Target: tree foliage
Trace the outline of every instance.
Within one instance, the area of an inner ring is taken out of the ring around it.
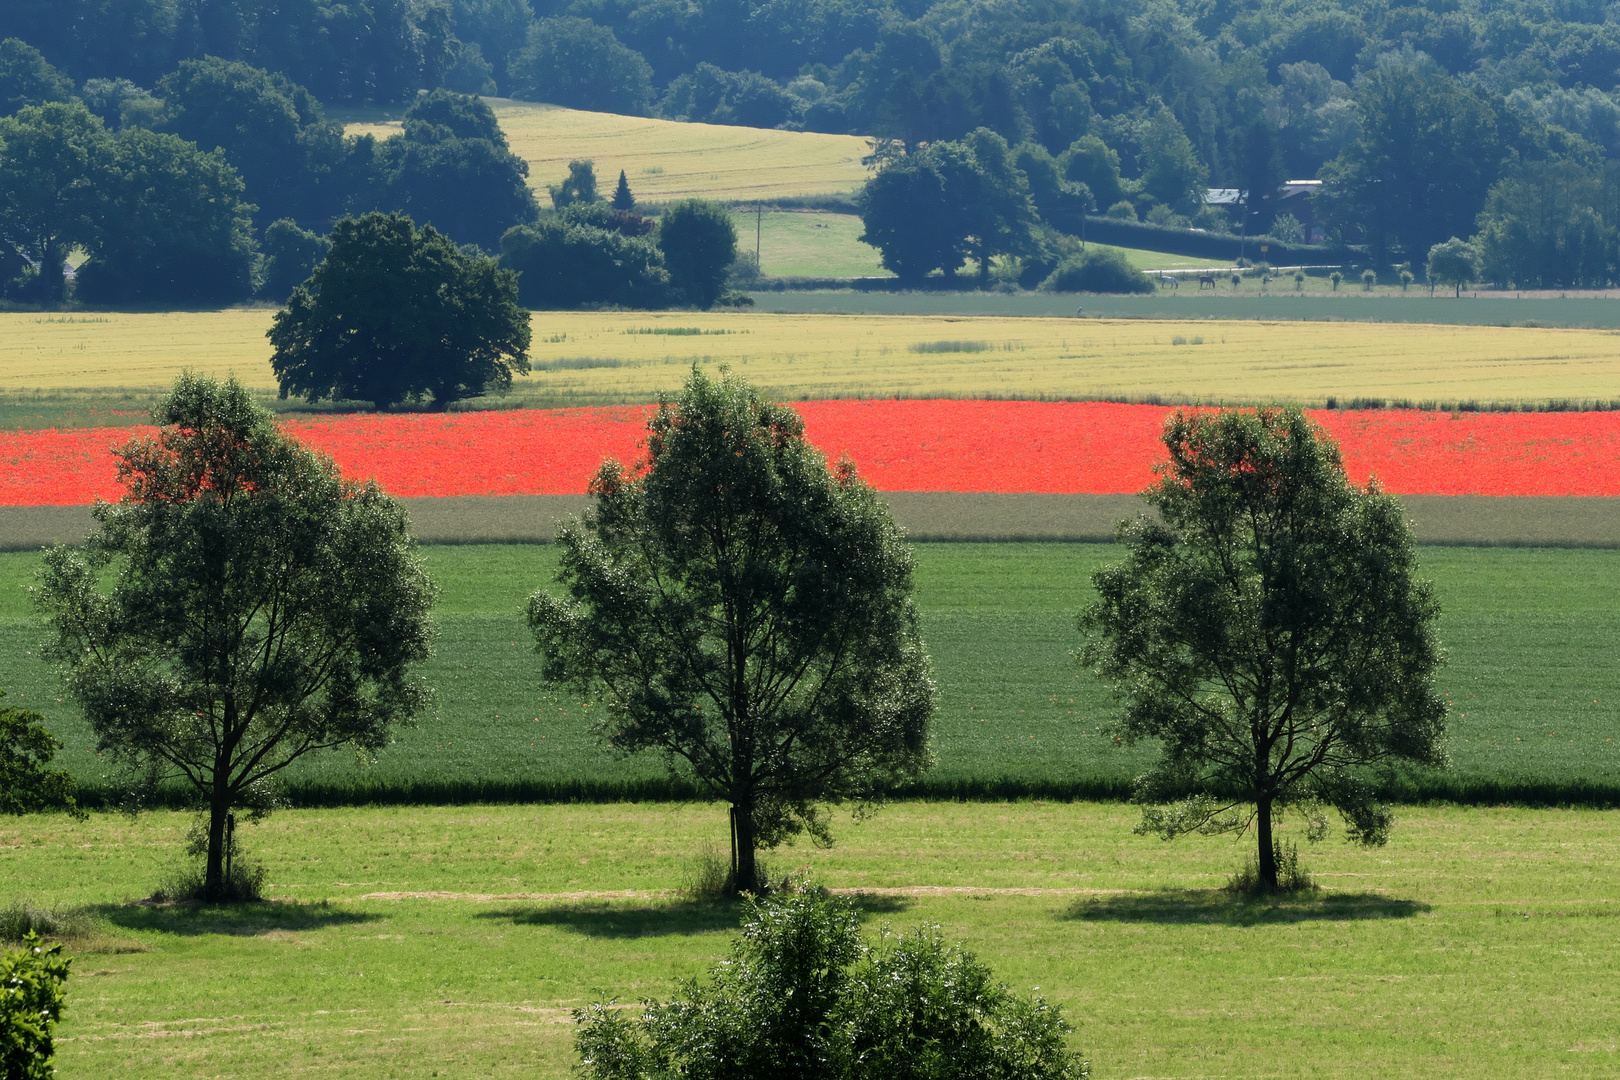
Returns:
[[[737,244],[735,226],[727,209],[721,204],[698,199],[675,201],[660,215],[657,238],[672,285],[692,305],[706,309],[712,306],[724,289],[729,269],[736,257]]]
[[[1139,269],[1131,264],[1122,249],[1092,244],[1086,250],[1059,263],[1040,286],[1047,291],[1128,294],[1150,293],[1155,289],[1152,281]]]
[[[25,42],[13,37],[0,40],[0,116],[13,114],[24,107],[52,102],[67,102],[75,96],[74,82],[49,64],[40,52]]]
[[[1479,254],[1473,245],[1456,237],[1453,237],[1432,247],[1428,250],[1427,271],[1429,278],[1437,284],[1453,286],[1459,298],[1462,286],[1480,279],[1482,272]]]
[[[754,854],[807,829],[818,840],[828,836],[818,803],[871,799],[929,765],[928,731],[936,697],[912,599],[912,557],[887,509],[847,463],[833,470],[803,436],[803,420],[789,408],[762,402],[746,384],[729,374],[718,383],[695,371],[677,401],[664,399],[649,423],[647,472],[638,476],[610,459],[592,480],[593,511],[559,532],[561,597],[537,591],[528,608],[548,682],[577,688],[598,702],[598,734],[622,752],[655,751],[731,807],[734,889],[761,887]]]
[[[112,154],[111,139],[101,121],[77,102],[24,107],[14,117],[0,117],[0,241],[39,266],[41,300],[55,303],[63,298],[65,283],[63,263],[74,246],[91,247],[96,241]]]
[[[227,821],[236,808],[269,811],[276,775],[301,757],[342,746],[372,753],[427,703],[429,693],[411,670],[429,655],[433,588],[407,533],[405,510],[374,485],[345,481],[331,462],[288,439],[243,386],[184,374],[154,413],[158,434],[134,439],[117,451],[124,499],[94,508],[98,526],[82,548],[58,546],[47,551],[33,596],[53,629],[45,655],[60,665],[68,695],[82,708],[102,750],[148,784],[177,781],[194,791],[209,813],[205,894],[222,899]]]
[[[1146,497],[1163,522],[1142,518],[1122,529],[1127,557],[1093,575],[1098,598],[1080,617],[1085,640],[1079,655],[1112,688],[1124,707],[1117,727],[1125,740],[1158,739],[1161,757],[1137,782],[1137,798],[1146,805],[1142,828],[1170,838],[1183,832],[1257,829],[1260,880],[1270,889],[1278,886],[1272,821],[1286,807],[1300,807],[1310,819],[1313,840],[1326,829],[1317,807],[1336,807],[1355,841],[1380,845],[1388,837],[1392,814],[1376,797],[1378,772],[1400,765],[1443,766],[1446,704],[1432,684],[1442,656],[1433,631],[1440,609],[1431,584],[1417,577],[1411,534],[1397,499],[1348,483],[1337,448],[1299,410],[1268,410],[1174,413],[1163,438],[1170,459]]]
[[[541,19],[530,28],[526,45],[511,57],[509,68],[512,95],[522,100],[541,101],[569,107],[634,115],[647,115],[653,100],[652,69],[641,55],[620,43],[611,30],[581,18],[567,16]]]
[[[465,252],[430,225],[417,230],[406,216],[375,213],[338,222],[333,231],[330,250],[306,284],[295,288],[285,308],[276,314],[268,335],[274,350],[271,362],[284,396],[295,394],[311,400],[366,400],[381,408],[407,401],[429,400],[434,409],[444,409],[453,401],[509,388],[513,371],[528,372],[529,314],[518,305],[516,275],[489,258]]]
[[[56,1075],[53,1067],[54,1047],[53,1028],[61,1019],[66,1003],[65,986],[72,960],[61,955],[62,945],[46,946],[37,934],[31,931],[24,937],[21,949],[0,956],[0,1074],[11,1080],[50,1080]]]
[[[9,704],[0,704],[0,812],[15,814],[31,813],[48,808],[63,807],[76,814],[80,814],[74,795],[77,786],[70,773],[48,767],[62,744],[43,727],[44,716]]]
[[[768,899],[749,899],[731,958],[714,966],[707,981],[681,979],[676,1000],[646,1003],[639,1016],[598,1003],[575,1013],[582,1074],[590,1080],[645,1080],[674,1075],[713,1080],[749,1080],[765,1076],[810,1080],[925,1080],[980,1076],[989,1080],[1083,1080],[1089,1069],[1065,1044],[1071,1029],[1059,1009],[1036,996],[1016,995],[966,949],[946,941],[935,926],[897,934],[885,930],[875,943],[861,939],[859,914],[850,903],[812,886]]]
[[[579,221],[565,215],[548,215],[536,225],[513,228],[501,240],[500,267],[518,273],[518,297],[525,306],[541,309],[557,309],[604,304],[641,308],[662,307],[670,301],[670,276],[665,269],[663,253],[651,239]]]

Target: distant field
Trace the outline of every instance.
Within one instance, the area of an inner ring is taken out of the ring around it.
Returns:
[[[610,193],[620,170],[624,170],[636,198],[657,203],[690,196],[739,201],[846,194],[858,188],[868,175],[860,160],[870,149],[863,137],[679,122],[573,110],[557,106],[488,98],[514,152],[530,164],[529,182],[547,206],[546,187],[565,179],[569,160],[591,158],[604,193]],[[371,133],[382,139],[399,131],[398,117],[352,111],[342,114],[350,134]]]
[[[878,250],[858,240],[863,228],[860,217],[849,214],[785,211],[769,211],[758,217],[746,207],[732,211],[740,249],[747,252],[755,251],[757,224],[761,269],[767,275],[845,278],[891,276],[883,267]]]
[[[764,313],[536,312],[533,375],[517,380],[513,401],[541,405],[591,405],[648,401],[660,390],[677,389],[691,365],[730,365],[768,392],[789,399],[853,397],[1161,397],[1215,402],[1275,399],[1319,403],[1328,396],[1402,398],[1418,401],[1534,402],[1620,398],[1620,336],[1608,331],[1387,324],[1119,321],[1064,318],[791,315]],[[250,386],[274,390],[264,332],[272,314],[264,308],[161,314],[127,313],[64,317],[0,313],[0,391],[106,392],[114,404],[120,388],[160,388],[185,366],[217,373],[233,371]]]
[[[1504,796],[1620,803],[1620,669],[1611,660],[1620,641],[1620,551],[1426,547],[1420,550],[1423,572],[1435,578],[1444,612],[1439,635],[1450,656],[1438,684],[1450,696],[1453,772],[1423,781],[1410,795],[1486,800]],[[939,761],[919,791],[939,795],[1026,791],[1119,796],[1151,756],[1149,747],[1122,748],[1098,733],[1114,706],[1102,688],[1069,659],[1078,639],[1073,617],[1090,596],[1090,574],[1120,552],[1110,544],[918,544],[918,601],[941,695],[935,731]],[[290,778],[301,799],[442,802],[489,798],[680,794],[657,758],[617,759],[593,741],[582,701],[544,689],[522,612],[528,593],[552,580],[557,552],[552,546],[484,546],[425,548],[430,570],[444,589],[437,654],[424,673],[439,695],[436,711],[363,770],[345,753],[312,760]],[[81,721],[47,669],[31,656],[41,635],[23,593],[38,555],[0,554],[0,682],[11,702],[39,709],[68,747],[61,760],[92,785],[103,770]]]

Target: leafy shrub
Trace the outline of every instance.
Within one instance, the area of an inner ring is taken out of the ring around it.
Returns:
[[[1281,213],[1276,216],[1269,231],[1271,237],[1284,244],[1299,244],[1304,242],[1305,236],[1303,224],[1293,215],[1289,213]]]
[[[86,936],[93,932],[95,926],[89,916],[79,912],[64,911],[60,908],[39,908],[27,900],[14,900],[9,907],[0,910],[0,941],[19,942],[26,940],[30,934],[57,938]]]
[[[1109,206],[1106,216],[1113,219],[1120,220],[1137,221],[1138,217],[1135,206],[1131,201],[1122,199]]]
[[[1041,285],[1042,289],[1053,292],[1130,293],[1151,293],[1154,287],[1150,279],[1141,271],[1132,265],[1120,249],[1098,245],[1092,245],[1078,255],[1064,260]]]
[[[69,974],[70,959],[61,957],[61,945],[46,947],[38,935],[31,932],[26,936],[21,950],[0,957],[0,1074],[9,1080],[47,1080],[55,1074],[51,1064],[54,1053],[51,1028],[60,1018],[65,1002],[64,984]]]
[[[640,1015],[600,1003],[575,1012],[583,1075],[594,1080],[643,1080],[672,1075],[736,1078],[812,1075],[837,1080],[981,1076],[1009,1080],[1081,1080],[1089,1068],[1064,1045],[1071,1029],[1057,1008],[1036,997],[1015,995],[969,952],[944,940],[935,926],[907,934],[884,932],[875,943],[862,941],[855,907],[821,889],[802,886],[764,900],[751,900],[731,959],[712,968],[710,981],[681,980],[677,1001],[647,1003]]]
[[[1278,893],[1314,891],[1318,888],[1309,872],[1300,866],[1297,845],[1293,844],[1283,845],[1279,840],[1273,839],[1273,854],[1277,865]],[[1261,878],[1257,858],[1251,855],[1242,870],[1228,879],[1226,890],[1241,895],[1257,895],[1269,893]]]

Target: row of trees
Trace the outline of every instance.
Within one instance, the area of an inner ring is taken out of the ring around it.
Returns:
[[[805,440],[803,419],[729,375],[717,383],[696,371],[678,399],[663,399],[650,421],[643,469],[606,461],[591,483],[592,510],[559,532],[558,592],[536,591],[528,612],[548,680],[595,700],[596,734],[622,752],[655,752],[730,807],[732,889],[763,888],[755,853],[803,832],[828,842],[827,804],[868,803],[926,770],[936,693],[912,595],[912,553],[884,504],[847,461],[833,467]],[[403,509],[374,486],[344,481],[330,461],[291,442],[240,385],[184,376],[154,415],[161,429],[118,450],[125,499],[96,507],[99,527],[84,547],[49,550],[35,598],[54,629],[48,650],[106,752],[144,784],[182,782],[208,807],[205,893],[227,895],[228,831],[236,810],[268,811],[277,774],[301,757],[344,744],[373,752],[430,700],[415,669],[431,648],[433,588],[412,545]],[[1286,808],[1304,811],[1312,840],[1325,833],[1324,807],[1337,808],[1354,840],[1382,844],[1393,820],[1376,793],[1390,769],[1444,764],[1445,700],[1435,692],[1437,600],[1417,574],[1409,529],[1397,499],[1348,483],[1336,447],[1297,410],[1176,413],[1164,430],[1169,460],[1148,499],[1159,514],[1125,526],[1126,559],[1095,574],[1097,599],[1082,615],[1082,658],[1121,698],[1120,737],[1158,741],[1161,759],[1138,783],[1145,832],[1256,831],[1260,882],[1279,886],[1274,824]]]

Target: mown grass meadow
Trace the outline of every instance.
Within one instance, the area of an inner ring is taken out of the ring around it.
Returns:
[[[1218,890],[1247,850],[1226,838],[1168,843],[1131,834],[1135,813],[1126,805],[898,803],[861,824],[841,823],[833,849],[783,848],[776,865],[809,867],[829,887],[858,890],[868,929],[935,923],[976,950],[1008,983],[1060,1002],[1080,1029],[1073,1044],[1093,1059],[1093,1077],[1259,1077],[1610,1076],[1616,1068],[1615,1009],[1620,1004],[1611,871],[1620,849],[1612,811],[1406,808],[1388,847],[1365,852],[1331,839],[1306,855],[1324,891],[1281,902],[1241,902]],[[566,1077],[572,1064],[570,1010],[592,999],[668,996],[674,976],[697,974],[725,951],[736,908],[688,902],[675,893],[694,857],[724,841],[723,814],[712,805],[618,805],[288,810],[244,831],[251,850],[268,868],[274,902],[231,909],[134,906],[171,867],[189,816],[160,810],[132,821],[100,813],[81,825],[42,815],[0,822],[0,893],[90,908],[100,932],[68,945],[77,956],[56,1059],[62,1077]]]
[[[1407,797],[1620,804],[1620,672],[1611,661],[1620,635],[1620,550],[1430,547],[1422,549],[1424,571],[1437,581],[1444,612],[1440,633],[1450,660],[1439,681],[1452,700],[1452,771],[1405,781],[1396,791]],[[942,698],[936,722],[937,764],[915,792],[919,795],[1122,796],[1152,750],[1122,747],[1101,731],[1112,707],[1107,694],[1071,661],[1075,614],[1088,597],[1090,572],[1119,552],[1109,544],[945,544],[918,545],[918,600]],[[436,710],[365,767],[339,752],[300,765],[288,777],[289,794],[297,800],[338,803],[680,796],[688,792],[656,758],[619,759],[600,747],[589,733],[590,704],[540,685],[539,664],[522,616],[527,594],[551,580],[556,550],[546,545],[436,545],[423,549],[443,592],[437,653],[425,673],[439,693]],[[0,554],[0,686],[43,714],[67,747],[61,759],[92,787],[108,769],[92,752],[93,741],[47,669],[29,654],[42,634],[23,593],[38,556]]]

